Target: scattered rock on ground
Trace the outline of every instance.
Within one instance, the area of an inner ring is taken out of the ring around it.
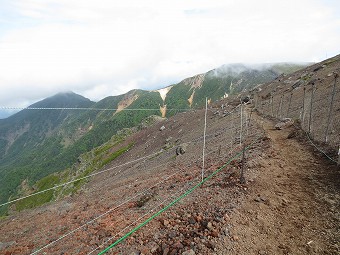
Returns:
[[[187,144],[184,143],[184,144],[179,145],[176,149],[176,155],[182,155],[186,152],[187,148]]]
[[[196,254],[191,248],[190,250],[183,252],[182,255],[195,255]]]
[[[275,129],[280,130],[287,128],[293,125],[294,121],[290,118],[285,118],[283,119],[278,123],[275,125]]]

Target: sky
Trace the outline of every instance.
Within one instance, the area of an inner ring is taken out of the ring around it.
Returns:
[[[231,63],[313,62],[317,62],[340,53],[340,1],[336,0],[200,0],[174,0],[170,1],[158,0],[99,0],[0,0],[0,107],[25,107],[39,100],[63,91],[72,91],[95,101],[99,100],[108,96],[121,94],[136,88],[151,90],[164,87],[196,74],[208,71],[221,65]]]

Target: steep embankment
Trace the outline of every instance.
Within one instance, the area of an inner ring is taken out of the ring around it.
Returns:
[[[300,70],[291,74],[282,75],[273,81],[258,87],[253,91],[253,95],[256,108],[265,115],[277,118],[291,118],[298,122],[305,131],[309,133],[311,138],[320,143],[325,143],[333,149],[333,153],[325,148],[332,157],[336,157],[335,152],[339,150],[340,138],[340,81],[339,77],[340,73],[340,54],[334,57]]]

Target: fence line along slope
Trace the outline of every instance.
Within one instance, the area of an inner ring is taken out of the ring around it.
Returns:
[[[181,171],[161,186],[156,187],[147,193],[141,195],[123,207],[117,212],[88,226],[61,242],[50,247],[43,251],[52,254],[58,254],[63,251],[78,254],[80,247],[87,246],[87,251],[94,248],[109,236],[114,235],[119,227],[123,228],[153,206],[158,201],[187,184],[187,182],[199,175],[202,164],[201,158],[204,111],[200,110],[193,112],[183,113],[145,129],[127,138],[126,143],[135,143],[123,157],[119,157],[107,168],[160,151],[158,155],[142,162],[137,162],[115,171],[110,171],[105,174],[96,176],[74,196],[31,210],[24,211],[1,222],[2,236],[0,241],[9,245],[5,250],[21,254],[30,253],[66,234],[113,207],[121,201],[133,196],[140,190],[145,190],[159,181],[163,177]],[[223,163],[231,153],[229,149],[239,144],[237,139],[240,135],[235,125],[239,126],[240,109],[230,105],[226,110],[227,115],[223,117],[215,115],[209,110],[206,143],[207,141],[207,157],[206,166],[208,170]],[[176,149],[180,146],[184,152],[176,153]],[[17,231],[23,227],[24,231]]]
[[[339,254],[338,218],[339,204],[339,174],[330,162],[316,156],[309,150],[308,143],[303,144],[297,139],[286,139],[294,129],[273,130],[275,123],[262,118],[252,111],[251,107],[238,107],[241,98],[230,98],[214,103],[208,111],[206,145],[205,174],[209,175],[228,161],[234,155],[243,150],[242,142],[248,145],[260,137],[245,154],[245,184],[240,184],[241,158],[233,160],[228,167],[178,203],[112,249],[110,254],[289,254]],[[143,217],[169,199],[196,184],[201,177],[204,115],[204,109],[181,113],[131,135],[124,142],[134,144],[122,157],[118,157],[104,168],[109,168],[160,151],[155,157],[112,171],[94,176],[74,195],[37,208],[23,211],[0,221],[0,254],[30,254],[45,246],[132,197],[133,199],[117,210],[113,210],[62,240],[42,250],[37,254],[87,254],[104,249],[106,242],[115,241],[141,222]],[[285,111],[282,107],[284,100],[274,98],[273,113],[278,104],[281,116],[297,107],[293,99]],[[261,100],[256,101],[256,109],[265,102]],[[172,177],[159,184],[165,176]]]
[[[311,139],[320,144],[320,146],[326,145],[334,152],[329,152],[333,158],[337,158],[337,154],[340,144],[340,81],[339,77],[340,71],[340,55],[333,58],[329,59],[296,72],[290,75],[283,75],[279,77],[273,82],[260,86],[253,91],[253,96],[256,108],[261,113],[279,119],[290,118],[306,132],[307,132]]]
[[[254,179],[246,193],[242,198],[242,204],[229,215],[229,220],[226,228],[228,235],[222,238],[218,245],[216,254],[220,255],[227,254],[239,254],[243,255],[250,254],[330,254],[335,255],[340,253],[339,243],[340,237],[339,229],[340,189],[340,174],[335,164],[324,157],[314,153],[313,147],[309,145],[308,141],[300,138],[286,138],[296,129],[292,127],[278,131],[273,126],[277,123],[254,114],[254,118],[266,130],[268,147],[262,155],[253,162],[247,162],[250,169],[248,177]]]

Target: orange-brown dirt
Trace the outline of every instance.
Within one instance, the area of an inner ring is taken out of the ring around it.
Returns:
[[[295,139],[287,139],[293,128],[282,130],[273,129],[275,123],[255,115],[258,122],[262,123],[270,142],[270,146],[256,163],[254,178],[255,182],[248,186],[250,191],[243,197],[242,205],[230,216],[230,224],[233,233],[231,238],[225,237],[222,242],[219,242],[217,254],[340,254],[339,209],[339,190],[340,184],[339,171],[325,159],[313,154],[309,145]],[[237,241],[233,240],[233,235],[237,236]]]
[[[301,136],[291,139],[286,138],[294,129],[273,130],[275,123],[252,112],[249,129],[243,126],[244,144],[251,144],[245,155],[245,185],[239,182],[241,163],[240,157],[231,161],[224,169],[180,201],[112,249],[107,254],[173,254],[340,254],[339,211],[340,174],[337,167],[313,151],[311,146]],[[182,113],[132,135],[122,146],[134,141],[135,145],[129,152],[118,158],[108,168],[108,172],[95,176],[75,195],[34,209],[14,214],[0,221],[0,254],[29,254],[50,243],[40,254],[87,254],[96,249],[92,254],[96,254],[199,182],[201,177],[204,109],[186,113]],[[236,109],[234,113],[222,115],[212,108],[208,115],[207,142],[205,169],[205,177],[225,164],[231,157],[240,152],[239,139],[240,114]],[[120,168],[110,168],[153,153],[156,155]],[[180,145],[186,148],[185,154],[176,156],[175,150]],[[58,242],[52,243],[72,230],[76,230]],[[219,101],[215,106],[221,109],[221,104],[226,102]],[[94,219],[106,212],[102,217]]]

